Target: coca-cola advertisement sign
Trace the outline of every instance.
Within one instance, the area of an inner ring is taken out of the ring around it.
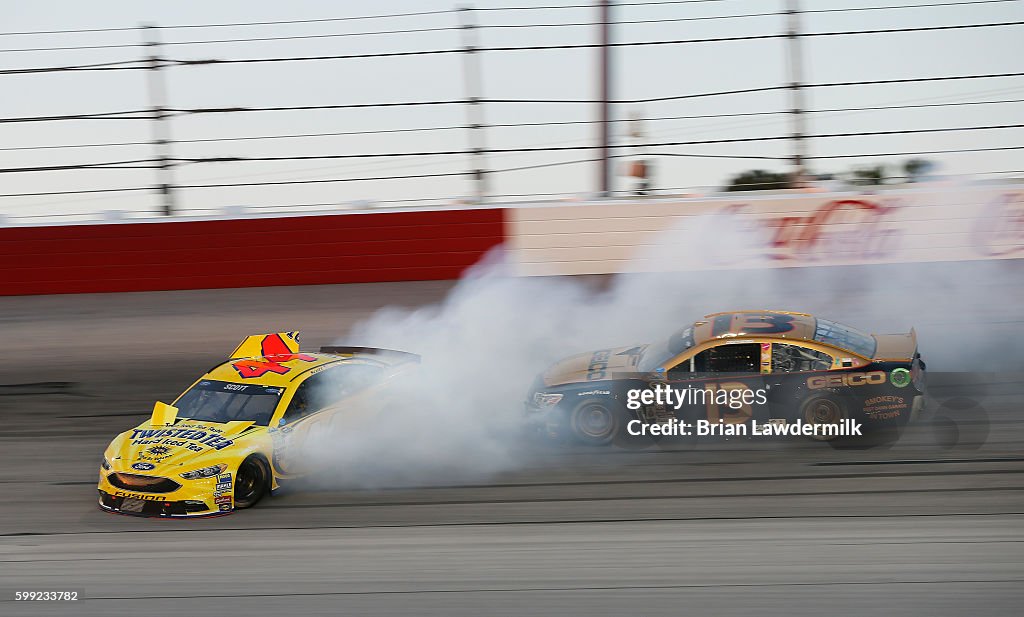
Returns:
[[[990,200],[984,207],[976,220],[972,233],[972,238],[975,249],[984,256],[995,258],[1015,256],[1024,256],[1024,192],[1005,192]]]

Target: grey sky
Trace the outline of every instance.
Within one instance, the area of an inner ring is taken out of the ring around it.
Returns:
[[[453,99],[465,97],[461,54],[445,55],[184,67],[165,70],[171,107],[311,105]],[[1012,26],[951,31],[808,38],[804,44],[807,83],[1022,71],[1024,28]],[[4,2],[3,31],[131,27],[146,22],[162,25],[312,19],[451,9],[453,1],[321,2],[217,1],[219,2]],[[778,85],[787,81],[784,41],[770,40],[618,48],[614,58],[614,98],[630,99]],[[465,107],[455,106],[223,114],[174,118],[170,129],[175,140],[465,125]],[[144,70],[3,76],[0,117],[88,113],[148,107]],[[407,180],[182,190],[177,197],[186,208],[458,197],[471,194],[471,183],[464,177]],[[592,98],[596,96],[596,50],[489,52],[481,55],[485,98]],[[465,171],[471,165],[465,156],[446,157],[187,165],[175,170],[178,184],[314,179]],[[188,144],[175,145],[175,156],[285,156],[466,149],[466,130]],[[168,58],[235,58],[407,51],[461,47],[459,31],[242,43],[165,46]],[[1024,77],[816,89],[807,94],[810,109],[914,103],[1024,99]],[[812,115],[809,134],[1020,123],[1024,103]],[[1024,1],[942,7],[806,14],[804,32],[931,26],[1023,20]],[[0,37],[0,69],[120,61],[144,57],[144,48],[25,52],[9,50],[45,47],[138,43],[139,31]],[[810,143],[810,155],[928,150],[1021,145],[1022,129],[822,139]],[[457,13],[391,19],[240,27],[160,30],[165,41],[347,33],[458,25]],[[0,124],[0,148],[150,140],[150,125],[144,120]],[[783,33],[782,16],[622,25],[612,34],[616,42]],[[789,133],[788,118],[780,116],[647,122],[648,141],[674,141],[782,135]],[[0,194],[152,185],[152,170],[86,170],[0,175]],[[617,115],[671,116],[787,110],[786,93],[770,92],[616,107]],[[156,198],[148,192],[0,199],[0,213],[15,215],[50,212],[156,209]],[[588,193],[596,188],[596,164],[582,164],[492,175],[492,193]],[[785,170],[786,162],[658,157],[656,187],[720,186],[731,174],[755,167]],[[785,0],[723,0],[710,2],[614,7],[615,19],[638,20],[777,12]],[[0,151],[0,168],[150,158],[149,146]],[[594,125],[492,128],[485,135],[489,148],[595,144]],[[561,104],[489,104],[483,109],[487,123],[595,120],[597,106]],[[481,47],[594,42],[595,27],[479,29]],[[1024,169],[1024,150],[931,156],[947,175]],[[482,24],[594,22],[596,8],[477,12]],[[664,151],[725,155],[787,156],[792,146],[781,141],[672,147]],[[594,157],[593,151],[490,155],[489,168],[504,168]],[[928,3],[941,0],[803,0],[804,10]],[[583,0],[478,0],[475,7],[589,4]],[[814,161],[813,171],[841,171],[862,163],[899,162],[899,158]],[[625,123],[615,126],[620,143],[627,143]]]

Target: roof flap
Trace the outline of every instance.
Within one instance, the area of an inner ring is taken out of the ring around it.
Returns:
[[[228,359],[235,359],[294,354],[299,352],[299,331],[293,331],[268,334],[250,335],[243,340],[230,355]]]

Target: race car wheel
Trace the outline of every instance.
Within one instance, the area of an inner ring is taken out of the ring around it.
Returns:
[[[269,467],[262,457],[252,455],[245,459],[239,467],[236,473],[234,489],[234,508],[241,509],[252,507],[266,494],[270,481],[270,474]]]
[[[836,397],[829,395],[821,395],[808,398],[801,407],[800,417],[805,424],[818,425],[833,425],[838,424],[849,417],[844,404]],[[831,441],[836,439],[834,435],[816,434],[810,438],[820,441]]]
[[[621,423],[621,413],[617,408],[612,400],[588,399],[583,401],[570,412],[569,419],[569,425],[572,435],[579,441],[587,445],[605,445],[611,442],[619,430]]]

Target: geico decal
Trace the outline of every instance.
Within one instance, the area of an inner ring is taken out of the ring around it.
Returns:
[[[807,378],[807,387],[810,389],[818,389],[830,387],[855,386],[859,386],[871,384],[882,384],[886,382],[886,375],[884,371],[874,371],[865,373],[841,373],[833,375],[816,376]]]

